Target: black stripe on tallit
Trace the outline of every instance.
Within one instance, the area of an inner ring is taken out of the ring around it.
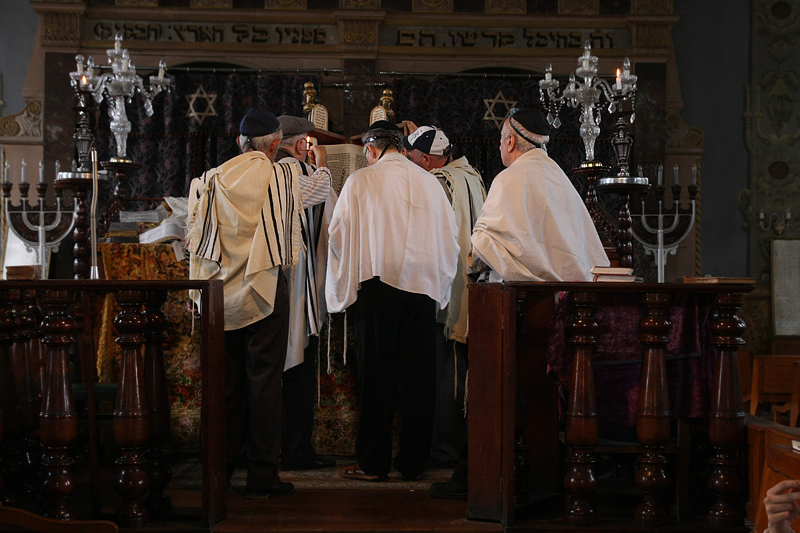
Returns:
[[[208,233],[211,227],[211,216],[213,208],[215,189],[211,189],[208,194],[209,198],[207,204],[208,207],[204,215],[201,234],[201,239],[196,253],[202,257],[211,257],[205,253],[208,245],[210,235]],[[199,193],[197,193],[198,199],[199,197]]]

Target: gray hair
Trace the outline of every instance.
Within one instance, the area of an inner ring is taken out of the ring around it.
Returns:
[[[386,148],[387,146],[394,145],[400,153],[402,151],[403,145],[402,138],[403,136],[401,131],[396,131],[385,129],[373,129],[365,132],[362,136],[362,141],[364,145],[371,145],[378,149]]]
[[[251,150],[260,151],[268,155],[270,155],[269,149],[274,141],[282,139],[283,135],[281,130],[268,135],[256,137],[248,138],[246,144],[243,145],[243,148],[249,146]],[[244,152],[249,150],[243,149]]]
[[[293,146],[297,140],[303,139],[307,138],[305,134],[296,134],[289,137],[283,137],[279,145],[280,147]]]
[[[516,146],[519,151],[523,153],[531,150],[535,148],[540,148],[546,151],[546,144],[549,140],[549,136],[536,134],[523,127],[518,121],[514,121],[514,125],[510,124],[514,117],[509,117],[509,130],[516,140]]]

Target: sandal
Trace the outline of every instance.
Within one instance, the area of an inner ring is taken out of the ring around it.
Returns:
[[[352,465],[345,467],[340,471],[340,475],[345,478],[366,481],[377,482],[386,480],[387,476],[374,475],[366,474],[361,468],[357,462]]]

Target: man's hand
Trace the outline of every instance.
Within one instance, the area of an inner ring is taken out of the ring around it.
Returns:
[[[407,136],[414,132],[418,128],[416,124],[409,120],[404,120],[396,125],[403,131],[403,135]]]
[[[309,151],[309,158],[310,162],[313,166],[320,167],[326,166],[327,160],[327,151],[325,147],[316,145],[311,145]]]
[[[764,501],[768,522],[768,533],[794,533],[791,525],[800,515],[800,508],[797,503],[800,499],[800,481],[796,480],[783,480],[767,490]]]

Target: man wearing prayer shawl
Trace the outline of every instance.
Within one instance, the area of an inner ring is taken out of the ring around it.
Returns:
[[[241,121],[238,142],[243,153],[193,180],[190,187],[187,245],[190,255],[190,279],[222,279],[224,283],[226,439],[226,454],[229,483],[234,471],[236,459],[245,433],[248,470],[245,497],[256,498],[289,494],[294,490],[292,483],[281,482],[277,473],[281,441],[282,398],[281,381],[286,356],[289,320],[289,298],[287,281],[281,267],[296,264],[301,243],[299,209],[293,191],[293,173],[290,165],[272,165],[282,135],[279,122],[273,113],[261,108],[251,108]],[[245,406],[249,407],[249,419],[244,421]]]
[[[549,124],[539,111],[532,109],[522,109],[510,115],[502,126],[500,144],[501,158],[507,168],[494,179],[471,238],[473,261],[485,263],[493,272],[493,276],[508,281],[592,281],[590,270],[594,266],[607,266],[609,262],[591,218],[582,199],[558,164],[548,157],[545,146],[549,138]]]
[[[507,168],[497,175],[492,183],[480,216],[476,222],[471,239],[472,247],[471,257],[474,269],[480,271],[489,269],[489,281],[590,281],[592,266],[607,266],[609,262],[584,202],[560,167],[547,155],[546,144],[549,139],[549,125],[540,112],[533,109],[523,109],[512,113],[504,122],[501,130],[500,149],[502,162]],[[467,454],[463,452],[449,482],[434,482],[429,490],[433,497],[466,500],[468,483]]]
[[[403,423],[400,435],[400,448],[393,465],[405,479],[418,479],[424,471],[429,457],[434,411],[436,380],[436,312],[448,304],[458,258],[458,232],[453,211],[442,188],[434,177],[403,157],[402,131],[392,123],[380,121],[373,124],[362,137],[365,155],[370,165],[351,174],[343,187],[330,224],[326,298],[330,312],[340,312],[351,307],[355,322],[359,400],[359,418],[356,441],[356,463],[343,469],[341,475],[348,478],[375,481],[386,480],[392,466],[391,427],[396,405],[399,398]],[[398,384],[402,393],[398,399]]]

